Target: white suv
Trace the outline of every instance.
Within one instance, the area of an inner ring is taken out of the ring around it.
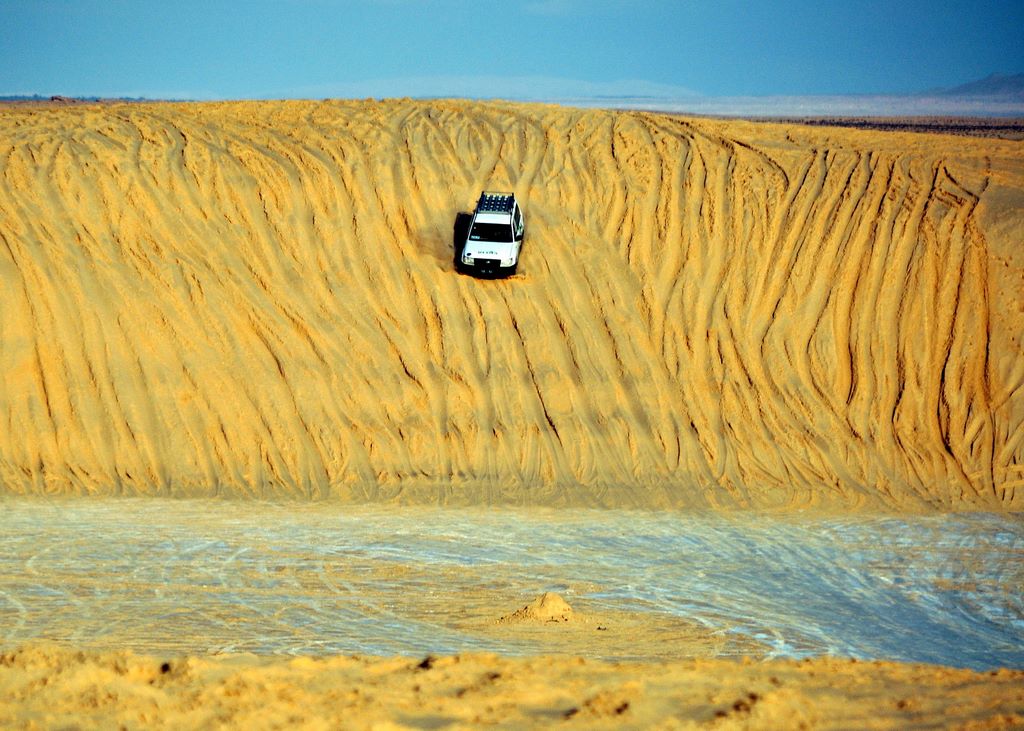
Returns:
[[[486,191],[481,194],[473,215],[461,213],[457,216],[455,226],[455,267],[458,272],[481,276],[508,276],[516,273],[525,231],[524,217],[514,194]]]

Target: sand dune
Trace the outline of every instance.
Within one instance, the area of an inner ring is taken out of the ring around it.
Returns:
[[[287,102],[2,108],[0,119],[0,489],[9,493],[109,493],[658,506],[864,506],[1014,509],[1024,508],[1024,253],[1024,152],[1017,142],[689,119],[528,105],[370,100],[365,102]],[[527,240],[519,276],[507,281],[477,281],[452,272],[452,221],[484,188],[515,189],[527,214]]]

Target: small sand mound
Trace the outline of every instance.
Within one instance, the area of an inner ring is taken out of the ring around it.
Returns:
[[[498,623],[535,622],[569,622],[575,618],[573,609],[560,595],[550,592],[545,592],[529,604],[514,612],[499,619]]]

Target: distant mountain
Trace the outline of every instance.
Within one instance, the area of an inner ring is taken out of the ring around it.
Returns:
[[[987,77],[938,92],[941,96],[970,97],[1002,97],[1020,101],[1024,101],[1024,73],[1012,74],[993,73]]]

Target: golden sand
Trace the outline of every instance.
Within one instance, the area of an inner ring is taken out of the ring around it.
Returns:
[[[1019,510],[1024,504],[1024,357],[1024,149],[1019,142],[693,119],[534,105],[407,100],[380,102],[281,102],[0,107],[0,491],[43,494],[93,493],[399,500],[412,502],[638,506],[812,506]],[[478,281],[452,272],[452,224],[484,188],[514,190],[525,206],[527,237],[519,276],[506,281]]]
[[[44,644],[0,655],[0,724],[7,728],[303,728],[314,729],[531,728],[552,726],[561,728],[870,729],[921,728],[1008,729],[1024,727],[1024,671],[1004,670],[989,674],[929,666],[830,659],[757,663],[711,659],[658,663],[612,663],[560,657],[506,658],[483,654],[408,659],[355,657],[272,659],[245,655],[199,658],[158,658],[123,653],[78,652]]]

